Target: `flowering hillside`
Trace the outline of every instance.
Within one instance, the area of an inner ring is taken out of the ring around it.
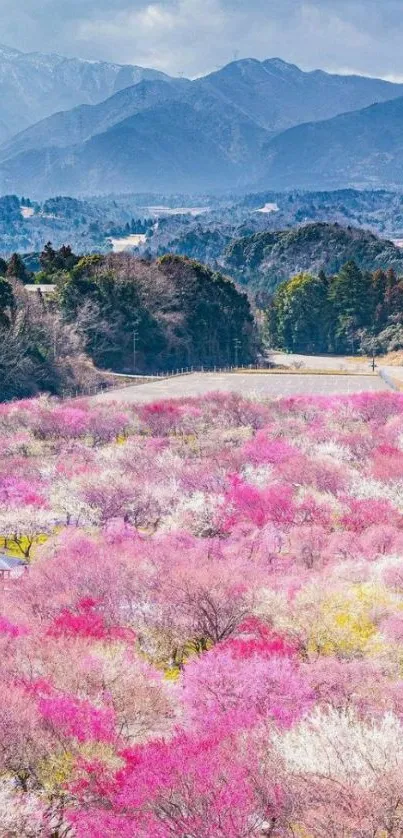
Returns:
[[[113,838],[401,838],[403,831],[403,396],[388,392],[327,399],[300,398],[257,403],[229,393],[138,407],[38,400],[0,405],[0,551],[29,562],[29,571],[0,583],[0,834],[10,838]]]

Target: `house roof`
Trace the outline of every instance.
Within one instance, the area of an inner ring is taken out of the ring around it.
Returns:
[[[23,287],[29,292],[34,292],[39,290],[43,294],[50,294],[55,291],[57,286],[53,284],[27,284]]]
[[[0,553],[0,571],[9,571],[24,567],[28,564],[24,560],[6,555],[7,554]]]

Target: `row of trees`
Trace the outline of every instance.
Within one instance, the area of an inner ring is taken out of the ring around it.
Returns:
[[[359,350],[368,351],[373,347],[380,351],[403,346],[403,280],[397,277],[393,270],[370,272],[360,270],[355,262],[349,262],[334,276],[327,276],[322,272],[317,276],[305,273],[299,274],[281,285],[273,296],[267,312],[268,333],[270,344],[294,352],[355,352]]]
[[[133,234],[148,234],[152,231],[156,221],[152,218],[132,218],[130,222],[128,221],[123,225],[111,226],[109,232],[110,236],[124,237]]]
[[[59,274],[72,269],[80,259],[72,251],[70,245],[64,245],[59,249],[55,250],[49,241],[43,249],[39,256],[35,257],[38,262],[40,267],[40,271],[36,273],[27,266],[27,263],[19,253],[15,253],[7,260],[0,258],[0,277],[5,277],[6,279],[17,280],[24,284],[53,284],[57,279]]]

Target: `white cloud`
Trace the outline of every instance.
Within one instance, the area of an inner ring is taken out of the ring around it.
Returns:
[[[119,12],[111,19],[110,15],[100,20],[83,21],[78,27],[77,38],[80,42],[90,45],[96,42],[98,51],[107,52],[114,43],[115,58],[123,62],[145,64],[167,71],[195,75],[208,69],[214,69],[215,65],[231,59],[231,49],[228,43],[228,35],[236,29],[239,15],[235,13],[230,19],[218,0],[180,0],[173,4],[150,3],[137,11],[132,9]],[[116,56],[116,44],[120,51]]]
[[[361,73],[399,78],[403,77],[403,57],[400,47],[403,33],[402,0],[323,0],[199,0],[67,0],[0,0],[0,40],[25,50],[57,51],[66,54],[153,66],[171,72],[197,76],[231,60],[235,56],[264,58],[278,55],[307,69],[322,67],[335,72],[348,68]]]

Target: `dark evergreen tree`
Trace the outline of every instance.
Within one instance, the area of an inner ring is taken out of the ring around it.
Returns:
[[[9,326],[15,309],[15,300],[12,287],[10,283],[4,277],[0,277],[0,326]]]
[[[371,327],[373,322],[371,286],[372,276],[366,272],[362,272],[354,261],[349,261],[332,280],[329,291],[329,299],[333,308],[335,323],[334,333],[335,337],[335,351],[354,351],[354,341],[351,336],[360,328]]]
[[[11,257],[7,265],[6,274],[7,278],[13,278],[18,280],[25,284],[29,283],[32,279],[32,274],[28,271],[22,258],[18,253],[14,253]]]
[[[300,274],[281,286],[278,290],[269,311],[268,327],[270,343],[274,346],[282,347],[295,352],[324,352],[328,351],[331,314],[328,296],[328,281],[323,271],[318,277],[314,277],[309,274]]]
[[[56,251],[54,249],[51,242],[47,242],[40,256],[40,264],[41,268],[44,273],[52,273],[55,268]]]
[[[45,246],[40,256],[40,263],[43,274],[50,276],[54,273],[65,271],[71,271],[80,259],[72,252],[71,246],[63,245],[59,250],[55,250],[49,241]]]

